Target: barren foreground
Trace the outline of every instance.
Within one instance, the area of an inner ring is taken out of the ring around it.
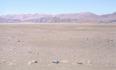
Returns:
[[[80,25],[72,24],[74,25],[68,24],[21,24],[0,24],[0,70],[116,70],[116,25]]]

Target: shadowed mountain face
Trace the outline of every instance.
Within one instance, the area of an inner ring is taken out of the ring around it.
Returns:
[[[111,23],[116,22],[116,13],[102,15],[98,15],[88,12],[84,12],[86,13],[79,13],[65,14],[50,15],[46,14],[28,14],[14,15],[8,15],[0,16],[0,21],[1,23],[5,23],[10,22],[8,23],[12,22],[10,23],[21,22],[27,22],[42,23]]]

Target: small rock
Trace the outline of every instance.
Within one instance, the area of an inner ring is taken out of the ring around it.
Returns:
[[[84,63],[80,62],[78,62],[76,63],[82,65]]]
[[[33,61],[29,61],[28,64],[29,65],[36,63],[38,63],[38,61],[36,60],[31,60]]]
[[[52,61],[52,63],[59,64],[61,62],[57,60],[53,60],[55,61]]]
[[[2,63],[6,63],[7,61],[3,59],[4,60],[1,60]]]
[[[21,42],[19,39],[17,42]]]
[[[34,63],[38,63],[38,61],[34,61]]]

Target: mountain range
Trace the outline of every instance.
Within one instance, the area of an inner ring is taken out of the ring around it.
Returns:
[[[13,15],[1,15],[0,18],[0,23],[16,23],[19,22],[17,23],[22,22],[26,22],[41,23],[112,23],[116,22],[116,12],[114,13],[101,15],[97,15],[93,13],[89,12],[86,12],[82,13],[74,13],[60,14],[53,15],[49,14],[27,14]]]

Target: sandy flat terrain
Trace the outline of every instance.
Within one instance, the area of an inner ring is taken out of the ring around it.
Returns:
[[[111,24],[107,25],[104,24],[100,25],[96,24],[94,25],[90,25],[64,24],[0,24],[0,70],[116,70],[116,25]]]

